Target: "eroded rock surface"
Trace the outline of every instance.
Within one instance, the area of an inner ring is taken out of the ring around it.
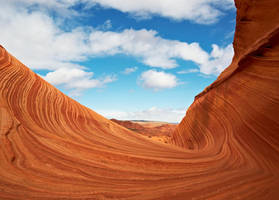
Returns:
[[[42,200],[57,199],[95,199],[148,200],[155,199],[176,200],[199,199],[235,199],[252,200],[259,199],[279,200],[279,50],[279,16],[277,0],[237,0],[237,23],[234,43],[235,55],[232,63],[218,78],[215,82],[198,95],[189,109],[185,117],[171,136],[171,144],[165,144],[147,139],[106,119],[68,97],[43,80],[7,52],[4,48],[0,47],[0,195],[0,199],[38,199]]]

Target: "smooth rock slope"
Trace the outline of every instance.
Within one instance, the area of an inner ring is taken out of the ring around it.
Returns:
[[[237,22],[234,43],[235,54],[232,64],[220,75],[216,81],[197,96],[184,118],[171,137],[171,145],[150,140],[106,119],[68,97],[43,80],[6,51],[2,46],[0,49],[0,199],[34,199],[47,200],[51,199],[142,200],[159,199],[163,200],[214,199],[226,200],[234,199],[253,200],[258,199],[279,200],[279,16],[277,0],[236,0],[237,14]]]

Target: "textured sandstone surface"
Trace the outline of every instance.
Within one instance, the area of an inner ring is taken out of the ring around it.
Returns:
[[[185,117],[171,136],[171,145],[147,139],[101,116],[71,99],[43,80],[7,52],[4,48],[0,47],[0,199],[38,199],[42,200],[57,199],[80,199],[101,200],[105,199],[138,200],[164,199],[169,200],[208,199],[279,200],[279,16],[277,0],[237,0],[237,23],[234,43],[235,55],[232,63],[218,78],[215,82],[198,95],[189,109]]]

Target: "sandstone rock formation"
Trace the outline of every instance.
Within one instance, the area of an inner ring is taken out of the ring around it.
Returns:
[[[172,144],[165,144],[147,139],[101,116],[71,99],[43,80],[7,52],[4,48],[0,47],[0,199],[38,199],[42,200],[57,199],[94,199],[149,200],[154,199],[177,200],[200,199],[237,199],[250,200],[260,199],[279,200],[279,48],[279,16],[277,0],[236,0],[237,12],[237,22],[234,44],[235,54],[232,64],[220,75],[216,81],[197,96],[184,118],[171,137]]]
[[[175,124],[159,122],[147,122],[149,121],[143,122],[139,122],[124,120],[120,120],[112,119],[110,120],[116,123],[133,131],[146,136],[167,136],[169,137],[175,129],[177,125]]]

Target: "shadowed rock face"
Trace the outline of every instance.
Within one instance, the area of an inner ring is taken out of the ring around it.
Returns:
[[[279,16],[277,0],[237,0],[237,23],[234,43],[235,55],[232,64],[220,75],[216,81],[197,96],[184,118],[171,137],[172,145],[149,140],[108,120],[66,96],[34,73],[9,54],[4,48],[0,48],[0,199],[91,199],[149,200],[154,199],[176,200],[199,199],[240,199],[247,200],[264,199],[279,200],[279,194],[279,67]]]

